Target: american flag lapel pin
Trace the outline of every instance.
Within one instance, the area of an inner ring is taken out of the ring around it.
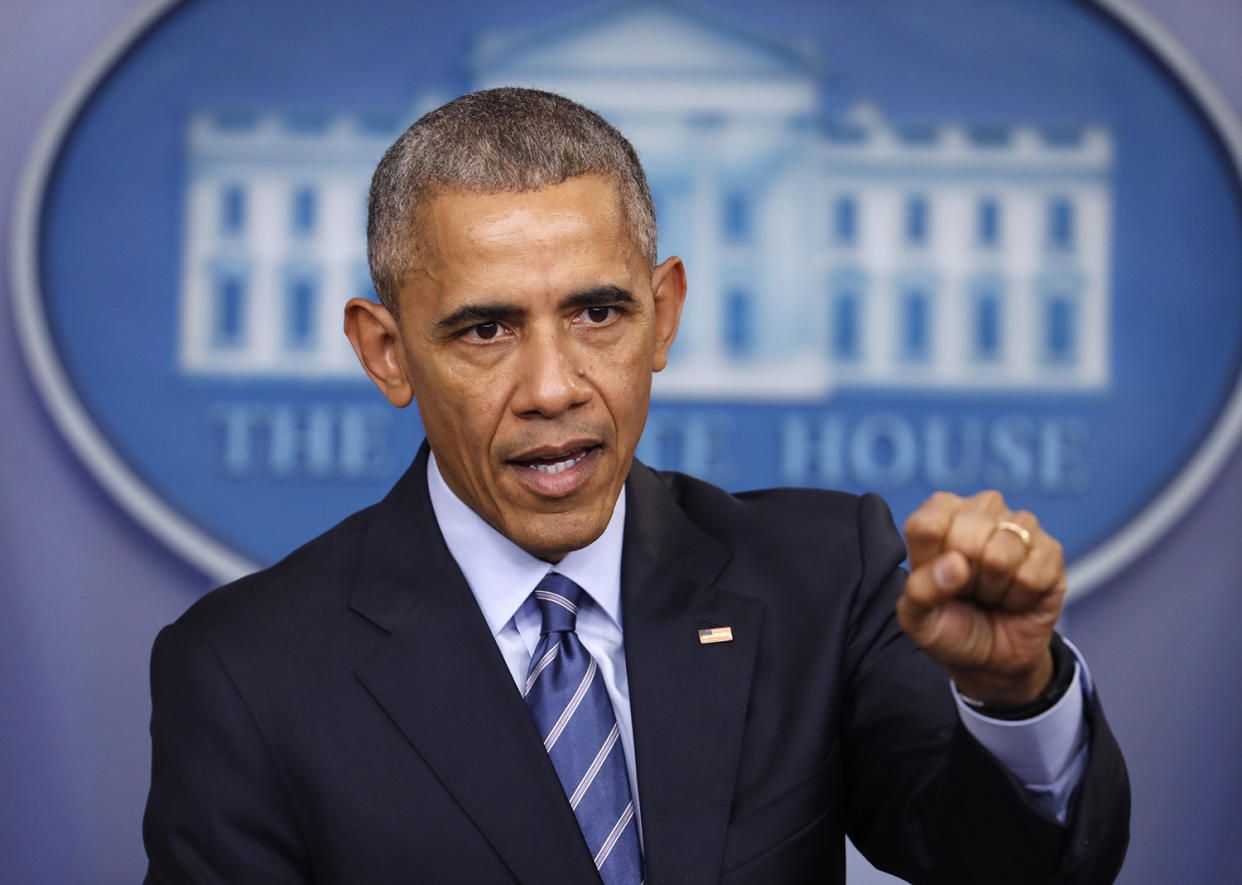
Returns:
[[[700,644],[704,645],[732,641],[733,637],[731,627],[725,626],[723,627],[717,627],[698,629],[698,636]]]

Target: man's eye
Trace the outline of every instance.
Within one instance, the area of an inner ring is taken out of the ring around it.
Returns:
[[[499,332],[499,324],[495,322],[485,322],[472,327],[468,331],[476,337],[480,339],[487,340],[493,339]]]
[[[584,313],[587,320],[593,323],[603,323],[612,318],[615,309],[607,306],[594,306],[586,308]]]

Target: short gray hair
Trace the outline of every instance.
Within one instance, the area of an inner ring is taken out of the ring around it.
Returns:
[[[645,175],[632,144],[597,113],[557,94],[530,89],[506,87],[466,94],[424,115],[400,136],[381,159],[370,185],[367,231],[368,256],[373,283],[382,303],[396,314],[398,290],[420,256],[420,214],[433,198],[445,192],[503,193],[535,190],[586,174],[601,174],[617,183],[623,217],[633,241],[650,266],[655,267],[657,238],[654,206]]]

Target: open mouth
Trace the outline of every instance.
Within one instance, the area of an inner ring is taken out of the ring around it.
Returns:
[[[586,457],[594,449],[590,448],[582,448],[563,456],[528,460],[517,462],[524,466],[537,471],[546,475],[556,475],[569,469]]]
[[[601,444],[576,442],[559,447],[549,447],[531,450],[509,461],[510,466],[518,468],[517,475],[528,489],[541,496],[561,498],[582,488],[593,473],[602,449]]]

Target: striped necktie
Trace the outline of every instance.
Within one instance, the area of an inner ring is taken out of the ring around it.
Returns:
[[[533,593],[542,616],[541,637],[533,655],[524,688],[526,702],[579,823],[605,885],[642,885],[642,862],[624,754],[619,739],[619,730],[601,673],[574,630],[582,588],[568,578],[553,571],[543,578]]]

